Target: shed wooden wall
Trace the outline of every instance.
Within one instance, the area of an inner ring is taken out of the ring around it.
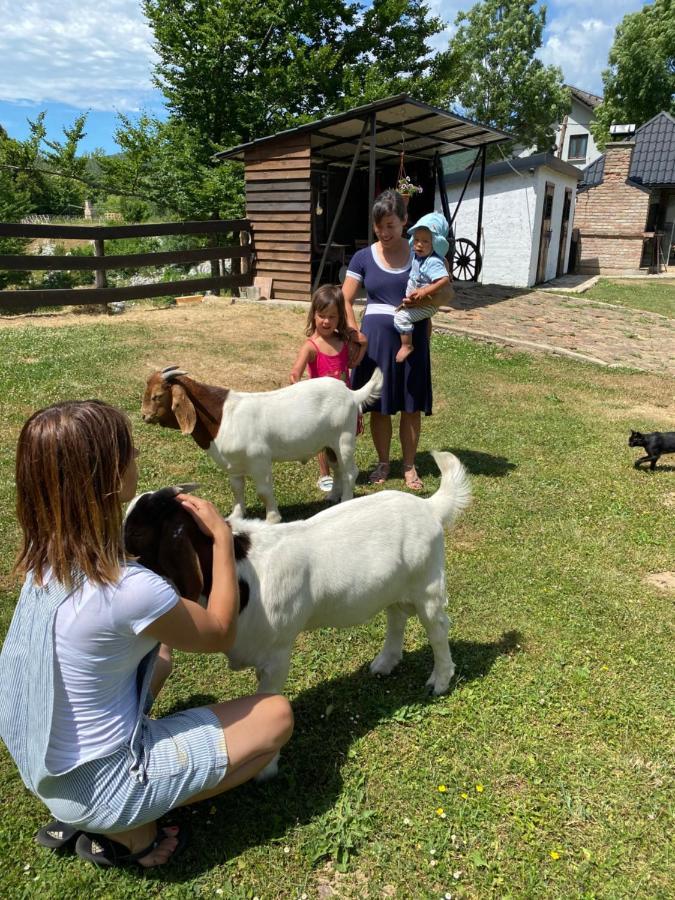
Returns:
[[[245,152],[246,213],[252,224],[256,257],[256,273],[273,278],[273,297],[292,300],[309,300],[311,291],[311,267],[312,251],[311,228],[311,155],[309,135],[295,135],[270,142]]]

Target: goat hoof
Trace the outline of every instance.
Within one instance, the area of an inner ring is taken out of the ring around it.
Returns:
[[[269,524],[276,524],[281,523],[282,519],[281,515],[277,512],[269,512],[266,517],[266,522]]]
[[[454,674],[454,668],[447,677],[443,677],[432,675],[426,683],[427,692],[436,696],[444,695],[448,691],[450,682]]]
[[[381,654],[374,659],[370,665],[370,673],[376,675],[389,675],[401,660],[401,657],[395,658]]]

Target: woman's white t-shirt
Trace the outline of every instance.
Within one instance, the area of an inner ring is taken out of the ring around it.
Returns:
[[[179,598],[174,588],[164,579],[138,564],[130,563],[123,566],[118,584],[104,587],[87,582],[62,603],[56,614],[55,629],[54,707],[47,762],[50,771],[58,774],[90,760],[107,756],[129,740],[138,714],[137,669],[142,659],[157,644],[156,640],[138,635],[149,625],[176,605]]]

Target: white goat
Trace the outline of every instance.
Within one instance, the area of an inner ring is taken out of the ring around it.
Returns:
[[[385,609],[389,626],[383,649],[371,664],[371,672],[388,675],[402,658],[404,627],[408,616],[416,614],[426,630],[434,655],[434,667],[426,685],[436,694],[444,694],[455,671],[448,644],[449,621],[446,614],[444,528],[449,528],[460,511],[470,502],[470,486],[465,468],[452,453],[433,453],[442,474],[439,490],[428,499],[397,491],[383,491],[327,509],[305,521],[286,523],[271,528],[264,521],[230,519],[234,534],[240,597],[240,614],[235,643],[227,654],[233,669],[255,667],[261,692],[281,692],[286,681],[295,639],[300,632],[327,627],[343,628],[361,624]],[[188,485],[141,495],[128,509],[125,527],[126,548],[143,564],[172,580],[181,594],[192,599],[210,591],[211,545],[175,497],[176,492],[194,487]]]
[[[174,365],[152,374],[148,379],[141,407],[142,418],[147,423],[180,429],[183,434],[190,434],[218,465],[228,472],[235,500],[233,516],[245,516],[244,478],[248,475],[254,479],[257,493],[265,502],[267,523],[276,523],[282,521],[273,491],[272,461],[297,460],[304,462],[325,448],[335,469],[334,485],[329,499],[346,501],[352,498],[357,471],[354,461],[354,452],[358,413],[381,395],[382,372],[377,368],[368,383],[359,390],[352,391],[340,380],[327,377],[307,380],[270,392],[242,393],[199,383]]]

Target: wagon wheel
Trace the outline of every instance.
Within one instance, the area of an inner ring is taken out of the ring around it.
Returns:
[[[475,244],[470,240],[464,238],[455,240],[451,260],[451,269],[454,281],[476,281],[481,270],[482,266],[482,260],[480,252]]]

